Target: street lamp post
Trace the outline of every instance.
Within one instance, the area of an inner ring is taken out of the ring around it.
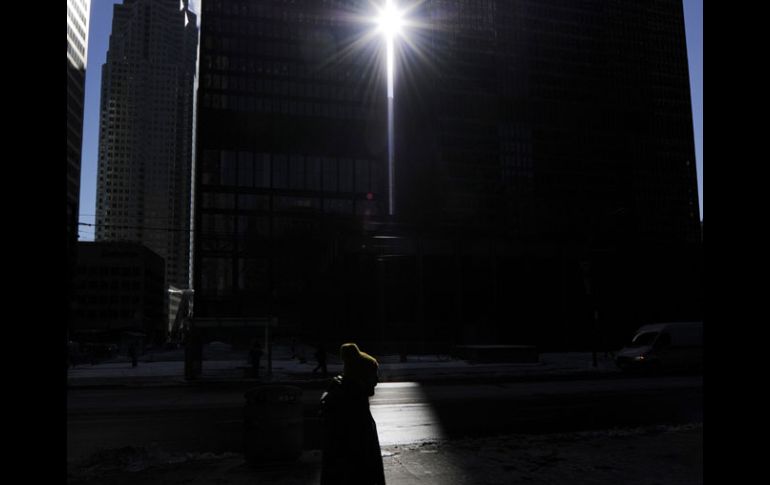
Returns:
[[[598,309],[596,304],[595,297],[592,292],[591,277],[591,259],[587,259],[581,262],[581,267],[583,274],[586,295],[591,306],[592,314],[592,335],[591,339],[592,343],[592,365],[595,369],[598,365],[597,360],[597,355],[598,315]]]
[[[597,367],[597,350],[600,345],[604,347],[605,355],[607,351],[606,344],[599,322],[599,301],[595,286],[595,258],[593,253],[596,249],[597,234],[599,230],[604,230],[608,224],[607,219],[623,215],[626,211],[626,207],[619,207],[614,210],[605,214],[596,220],[591,228],[591,233],[587,235],[584,251],[585,259],[581,264],[584,278],[586,293],[591,306],[592,316],[592,363],[593,367]]]

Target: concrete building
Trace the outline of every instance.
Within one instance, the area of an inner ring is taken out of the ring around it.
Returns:
[[[187,1],[171,0],[126,0],[123,4],[115,5],[110,43],[106,61],[102,68],[102,87],[96,215],[96,241],[138,241],[162,256],[166,262],[167,280],[169,284],[184,288],[189,287],[190,221],[193,104],[198,34],[195,14],[188,9]]]
[[[145,342],[161,343],[165,341],[168,326],[165,279],[165,266],[162,258],[151,250],[137,243],[84,241],[78,243],[78,263],[73,286],[73,323],[70,336],[74,341],[79,339],[117,343],[126,332],[143,335]]]

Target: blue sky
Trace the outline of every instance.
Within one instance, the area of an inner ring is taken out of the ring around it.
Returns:
[[[105,61],[108,47],[112,21],[112,12],[114,3],[122,4],[122,0],[92,0],[90,7],[89,31],[88,36],[88,53],[86,74],[84,120],[81,166],[80,209],[80,222],[94,224],[95,216],[98,152],[99,120],[99,103],[101,88],[101,67]],[[94,239],[95,228],[91,226],[79,226],[79,239],[89,241]]]
[[[685,27],[686,31],[692,102],[697,172],[698,176],[698,184],[699,202],[701,219],[703,219],[703,0],[684,0]]]
[[[101,66],[105,62],[111,28],[113,5],[123,0],[92,0],[89,26],[88,51],[81,176],[80,213],[80,222],[93,224],[95,219],[96,189],[98,152],[99,101],[101,87]],[[700,212],[703,217],[703,83],[703,57],[702,0],[683,0],[684,7],[692,99]],[[80,240],[91,241],[94,237],[94,227],[81,226],[79,230]],[[195,7],[196,2],[191,2],[193,11],[198,11]]]

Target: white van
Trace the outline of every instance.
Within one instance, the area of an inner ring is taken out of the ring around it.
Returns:
[[[703,357],[703,322],[678,322],[676,323],[662,323],[643,326],[637,330],[631,342],[618,352],[615,363],[623,370],[697,370],[702,369]]]

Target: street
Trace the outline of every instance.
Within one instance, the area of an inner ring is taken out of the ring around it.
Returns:
[[[370,401],[382,446],[397,445],[506,433],[532,433],[574,431],[651,424],[670,424],[702,421],[702,376],[657,377],[541,382],[481,384],[458,383],[454,384],[381,383]],[[146,387],[129,389],[69,389],[68,394],[68,461],[81,459],[100,449],[156,444],[169,451],[225,452],[242,450],[244,388]],[[308,389],[303,392],[304,448],[314,449],[319,447],[318,403],[322,389]]]

